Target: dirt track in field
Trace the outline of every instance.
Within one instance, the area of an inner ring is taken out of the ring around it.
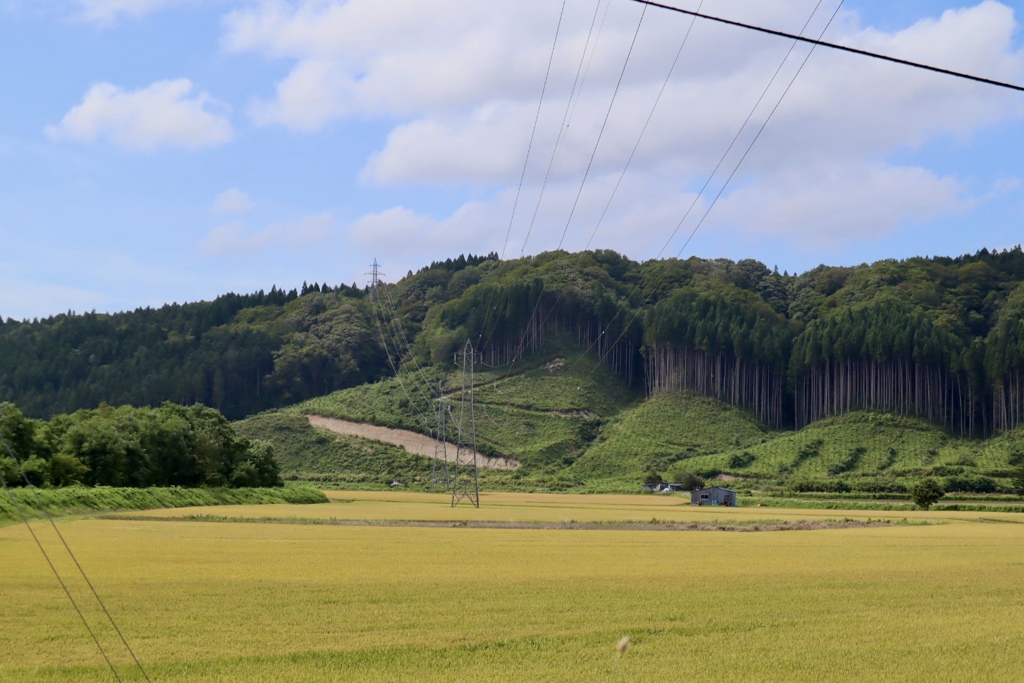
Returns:
[[[336,433],[379,441],[403,447],[408,452],[429,457],[438,457],[435,452],[435,440],[427,436],[409,431],[353,422],[315,415],[305,415],[311,426],[322,428]],[[480,467],[499,470],[517,470],[521,464],[514,459],[492,458],[477,454],[477,460]],[[459,464],[470,464],[473,452],[465,450],[460,458]],[[450,462],[454,460],[457,448],[456,444],[448,443],[448,457]]]

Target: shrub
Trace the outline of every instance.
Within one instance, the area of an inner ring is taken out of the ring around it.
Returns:
[[[1014,472],[1012,479],[1012,484],[1015,492],[1024,498],[1024,464]]]
[[[90,469],[74,456],[64,453],[57,453],[49,461],[49,475],[53,486],[68,486],[81,483]]]
[[[944,494],[943,490],[936,480],[929,478],[922,480],[912,487],[911,492],[914,502],[917,506],[927,510],[941,498]]]
[[[734,454],[729,457],[728,466],[731,469],[737,469],[746,468],[755,461],[755,457],[747,451],[740,454]]]
[[[789,486],[790,490],[794,492],[813,492],[836,493],[846,493],[850,492],[851,488],[845,481],[839,480],[801,480],[792,482]]]
[[[989,493],[995,492],[997,488],[997,484],[995,480],[990,477],[978,475],[970,476],[961,475],[946,477],[943,481],[943,490],[950,492]]]
[[[22,472],[24,476],[32,486],[39,487],[45,486],[49,484],[48,468],[46,461],[34,456],[22,463]]]
[[[703,488],[705,483],[703,479],[697,475],[685,469],[680,468],[675,471],[672,476],[673,482],[680,484],[685,490],[692,490],[698,488]]]

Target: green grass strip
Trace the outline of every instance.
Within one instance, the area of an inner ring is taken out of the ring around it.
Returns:
[[[41,516],[44,509],[51,514],[62,515],[124,510],[140,510],[197,506],[275,504],[313,504],[330,502],[321,490],[305,486],[287,486],[283,488],[123,488],[74,486],[64,488],[31,490],[25,489],[12,489],[11,493],[19,506],[30,516]],[[9,496],[1,496],[0,501],[0,520],[15,521],[20,519],[17,508]]]

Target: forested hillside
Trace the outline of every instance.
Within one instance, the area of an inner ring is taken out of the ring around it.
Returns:
[[[201,403],[212,406],[232,418],[378,378],[386,364],[362,290],[343,286],[333,289],[317,285],[286,293],[278,289],[247,295],[226,294],[211,302],[167,306],[116,314],[63,314],[31,323],[8,320],[0,326],[0,401],[12,401],[28,414],[40,418],[106,404],[158,405],[167,400],[183,404]]]
[[[493,255],[441,261],[377,289],[306,285],[299,291],[228,295],[214,301],[115,314],[60,315],[40,321],[0,324],[0,397],[36,417],[110,404],[207,403],[235,418],[393,375],[400,366],[447,365],[469,338],[484,364],[507,365],[557,335],[593,352],[625,382],[654,396],[684,389],[740,406],[771,427],[799,427],[827,417],[865,408],[923,418],[960,436],[983,436],[1020,426],[1024,404],[1024,253],[1017,249],[955,257],[916,258],[851,267],[822,266],[798,275],[777,272],[754,260],[672,259],[637,263],[613,252],[551,253],[504,262]]]

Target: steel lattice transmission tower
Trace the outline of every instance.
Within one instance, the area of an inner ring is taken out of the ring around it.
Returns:
[[[451,481],[449,469],[448,447],[446,429],[448,415],[450,411],[442,390],[443,380],[440,380],[438,389],[437,412],[438,422],[434,457],[431,475],[431,491],[441,491],[448,492],[451,488]]]
[[[474,387],[474,366],[475,350],[468,339],[461,354],[462,388],[458,422],[458,446],[453,464],[451,480],[452,486],[452,508],[464,499],[470,501],[475,507],[479,508],[479,480],[475,414]]]

